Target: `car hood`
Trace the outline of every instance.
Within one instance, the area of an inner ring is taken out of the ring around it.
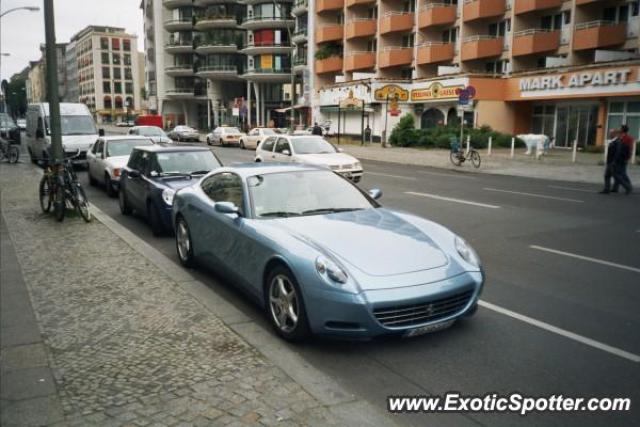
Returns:
[[[350,165],[359,161],[352,156],[348,154],[342,153],[331,153],[329,154],[310,154],[296,155],[296,158],[306,163],[317,165],[331,166],[334,165]]]
[[[439,268],[448,264],[448,258],[438,245],[423,231],[394,213],[382,208],[303,217],[285,218],[276,220],[282,228],[286,229],[289,233],[322,251],[329,253],[345,264],[346,268],[355,268],[370,276],[390,276]]]
[[[125,156],[119,156],[109,157],[107,160],[110,165],[114,168],[118,168],[120,169],[126,166],[130,157],[127,155]]]
[[[63,145],[66,151],[74,151],[78,149],[84,151],[88,150],[91,145],[98,139],[98,135],[62,135],[62,141]]]
[[[173,143],[173,140],[169,139],[171,138],[156,136],[152,136],[154,137],[149,137],[153,142],[157,144],[160,143]]]

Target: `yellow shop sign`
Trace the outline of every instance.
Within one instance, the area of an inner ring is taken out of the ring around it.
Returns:
[[[411,90],[411,101],[424,101],[438,99],[442,99],[457,98],[460,90],[464,89],[464,85],[444,86],[439,82],[434,82],[426,88],[417,89]]]
[[[397,85],[386,85],[374,91],[374,96],[377,101],[383,101],[397,97],[398,101],[405,102],[409,101],[409,91]]]

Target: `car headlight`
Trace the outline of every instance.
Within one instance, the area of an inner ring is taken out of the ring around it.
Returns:
[[[162,195],[163,200],[167,205],[172,206],[173,204],[175,193],[174,189],[170,189],[166,188],[168,189],[163,190]]]
[[[340,267],[334,262],[330,260],[323,256],[319,256],[316,260],[316,268],[318,272],[322,275],[326,275],[333,281],[342,284],[346,283],[348,278],[347,273]]]
[[[462,258],[467,262],[475,266],[480,266],[480,261],[478,256],[474,249],[468,244],[465,240],[458,236],[455,236],[455,246],[457,251]]]

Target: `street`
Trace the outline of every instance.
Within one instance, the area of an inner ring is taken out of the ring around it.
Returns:
[[[445,225],[468,240],[480,254],[488,278],[477,315],[442,332],[411,339],[379,339],[365,343],[317,340],[292,348],[307,361],[377,407],[384,408],[388,395],[441,395],[452,390],[467,395],[483,395],[491,391],[504,395],[515,392],[533,396],[626,397],[640,401],[640,343],[638,307],[640,300],[640,195],[598,195],[599,186],[510,177],[449,172],[437,169],[378,162],[364,161],[365,175],[359,187],[383,189],[382,205],[420,215]],[[631,412],[587,414],[536,414],[528,416],[483,413],[396,415],[394,419],[407,425],[639,425],[638,410],[632,406]],[[173,237],[154,238],[144,219],[120,215],[117,199],[108,197],[103,189],[89,186],[86,172],[79,173],[90,202],[178,264]],[[262,312],[232,285],[201,269],[188,273],[208,285],[262,328],[270,328]],[[224,164],[253,160],[253,152],[215,146],[214,150]]]

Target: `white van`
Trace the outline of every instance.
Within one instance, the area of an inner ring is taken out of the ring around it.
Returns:
[[[62,142],[65,153],[71,154],[80,150],[80,155],[74,163],[86,163],[86,154],[90,147],[98,138],[98,131],[93,117],[85,104],[77,103],[60,103]],[[25,135],[25,139],[29,154],[33,163],[39,159],[48,157],[48,152],[51,142],[49,111],[49,103],[29,104],[27,112],[27,127]]]

